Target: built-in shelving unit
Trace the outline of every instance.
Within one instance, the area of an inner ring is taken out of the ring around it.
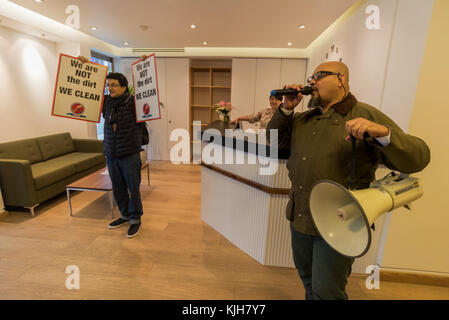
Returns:
[[[202,60],[197,65],[192,60],[190,71],[190,135],[193,139],[193,121],[201,121],[201,127],[207,126],[212,122],[219,119],[218,113],[212,110],[212,105],[219,103],[221,101],[230,102],[231,98],[231,88],[232,76],[231,61],[218,61],[210,60],[209,62]],[[219,65],[230,65],[224,67]]]

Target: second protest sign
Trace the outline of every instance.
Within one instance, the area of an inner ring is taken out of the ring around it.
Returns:
[[[161,118],[160,112],[159,97],[155,57],[154,54],[144,59],[140,59],[132,65],[132,70],[134,91],[136,110],[136,114],[137,122],[142,122],[159,119]]]

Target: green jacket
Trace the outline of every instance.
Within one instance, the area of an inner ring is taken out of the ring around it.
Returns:
[[[367,188],[375,178],[375,172],[380,162],[391,169],[406,173],[413,173],[423,170],[430,161],[430,151],[425,142],[418,138],[403,132],[400,127],[378,109],[359,101],[350,93],[344,100],[331,107],[324,115],[319,107],[302,113],[297,113],[287,116],[280,108],[276,111],[267,127],[267,132],[272,129],[278,129],[278,138],[279,148],[291,147],[291,154],[287,163],[287,167],[292,185],[290,192],[290,198],[286,210],[287,219],[293,221],[294,229],[305,234],[319,236],[318,232],[314,225],[309,208],[309,198],[312,186],[316,181],[325,179],[332,180],[348,188],[351,181],[352,155],[352,143],[346,140],[345,122],[360,117],[389,127],[391,132],[390,143],[383,148],[374,138],[356,142],[356,182],[355,189]]]

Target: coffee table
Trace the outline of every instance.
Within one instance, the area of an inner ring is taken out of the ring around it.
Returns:
[[[112,219],[114,216],[114,201],[112,191],[112,184],[106,167],[99,170],[70,184],[66,186],[67,197],[69,206],[70,216],[72,216],[72,208],[71,204],[70,191],[85,191],[108,192],[109,194],[109,199]]]

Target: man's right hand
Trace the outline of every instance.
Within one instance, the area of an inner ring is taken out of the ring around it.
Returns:
[[[91,62],[89,60],[89,59],[86,58],[82,56],[78,56],[78,59],[83,63]]]
[[[303,97],[304,96],[300,93],[299,92],[297,96],[285,96],[284,99],[284,103],[283,108],[287,110],[294,110],[294,109],[301,101]],[[299,84],[293,84],[285,86],[284,85],[284,89],[295,89],[299,91],[303,89],[305,85]]]

